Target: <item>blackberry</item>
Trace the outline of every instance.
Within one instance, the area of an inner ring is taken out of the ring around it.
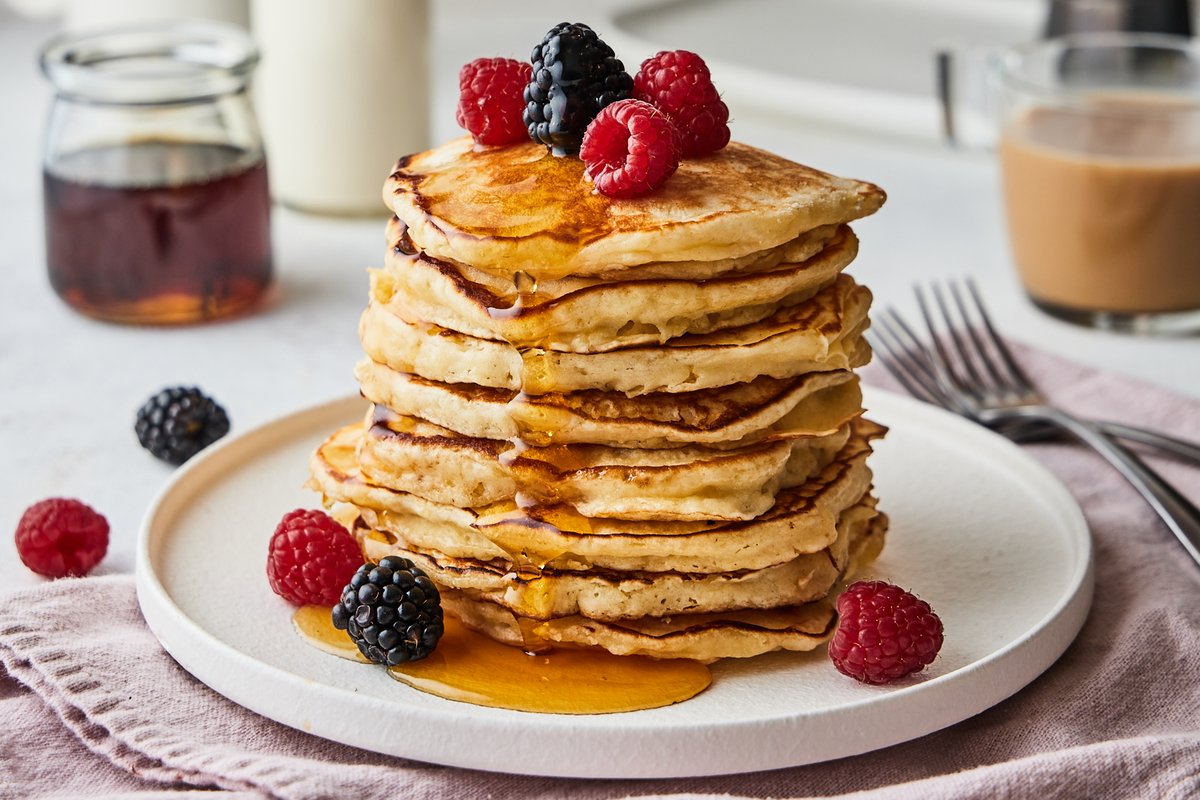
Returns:
[[[181,465],[199,452],[225,435],[231,429],[228,416],[222,407],[195,387],[174,387],[164,389],[149,399],[137,412],[135,431],[142,446],[155,456],[174,465]]]
[[[368,562],[360,566],[342,592],[340,602],[332,608],[332,623],[336,628],[347,631],[365,657],[374,662],[390,666],[422,659],[433,651],[443,633],[443,616],[439,593],[434,583],[408,559],[389,555],[376,563]]]
[[[523,117],[531,138],[550,147],[555,155],[577,154],[587,126],[606,105],[633,96],[633,80],[611,48],[586,24],[563,22],[551,29],[540,44],[533,49],[531,57],[533,76],[524,93],[525,109]]]

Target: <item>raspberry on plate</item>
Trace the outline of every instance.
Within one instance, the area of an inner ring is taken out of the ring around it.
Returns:
[[[459,125],[470,132],[477,143],[485,145],[507,145],[525,140],[528,135],[523,116],[525,105],[523,93],[533,74],[528,63],[506,58],[480,58],[472,61],[462,67],[459,74],[460,97],[457,108],[456,119]]]
[[[274,592],[295,605],[309,604],[332,605],[338,602],[344,586],[363,561],[358,544],[345,528],[322,511],[297,509],[286,514],[279,523],[270,541],[267,563],[267,573],[270,584]]]
[[[669,115],[680,131],[684,158],[691,158],[721,149],[728,143],[730,136],[728,125],[729,112],[713,85],[708,67],[700,56],[688,50],[661,51],[643,62],[634,79],[634,97],[654,105]]]
[[[900,587],[880,581],[862,581],[851,584],[837,599],[839,623],[829,647],[830,656],[839,671],[862,682],[873,684],[885,684],[919,671],[933,661],[943,643],[943,624],[928,604]]]
[[[678,167],[680,159],[679,133],[665,113],[642,101],[627,99],[608,105],[588,127],[580,148],[580,157],[585,165],[585,170],[599,192],[607,196],[625,198],[646,193],[662,185]]]
[[[21,561],[34,572],[49,578],[85,575],[102,560],[107,550],[109,538],[109,525],[104,516],[77,499],[51,498],[34,504],[25,511],[18,524],[15,534],[16,547]]]

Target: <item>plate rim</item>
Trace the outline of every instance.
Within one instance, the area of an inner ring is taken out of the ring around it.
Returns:
[[[930,693],[965,693],[968,702],[943,704],[953,711],[931,714],[924,708],[922,730],[899,737],[886,731],[859,730],[839,747],[804,750],[779,746],[754,748],[755,755],[730,769],[727,760],[715,756],[726,749],[710,734],[753,724],[765,741],[776,743],[833,711],[781,710],[778,714],[716,724],[684,720],[660,720],[651,726],[628,725],[631,713],[592,716],[584,729],[569,715],[509,713],[538,719],[534,726],[549,734],[571,731],[575,748],[585,753],[590,749],[588,740],[620,735],[623,748],[663,747],[656,737],[666,731],[706,732],[704,752],[697,755],[694,741],[674,754],[614,776],[611,761],[568,767],[541,759],[514,771],[511,757],[454,746],[457,737],[444,735],[389,743],[376,741],[352,724],[358,715],[349,713],[345,723],[296,719],[292,692],[312,690],[362,711],[376,707],[379,699],[310,680],[256,658],[223,641],[189,617],[168,593],[152,563],[168,530],[157,531],[157,521],[176,505],[186,506],[188,492],[200,492],[212,482],[202,478],[234,453],[265,436],[276,436],[309,418],[341,417],[348,420],[364,401],[356,394],[304,408],[263,423],[207,449],[177,471],[158,492],[145,512],[138,534],[135,569],[137,598],[148,626],[166,650],[188,672],[229,700],[277,722],[330,740],[376,752],[450,766],[539,776],[585,778],[673,778],[733,774],[802,765],[860,754],[922,736],[974,716],[1024,688],[1061,656],[1083,625],[1091,605],[1094,577],[1094,553],[1089,529],[1081,508],[1059,478],[1017,446],[996,434],[948,412],[879,388],[864,385],[865,406],[880,405],[899,409],[898,413],[960,431],[965,438],[976,438],[1036,479],[1037,492],[1063,520],[1063,538],[1073,545],[1074,567],[1056,604],[1015,640],[952,672],[839,705],[835,712],[850,723],[884,701],[899,713],[908,713]],[[449,727],[468,721],[482,735],[511,735],[509,717],[473,716],[474,706],[447,701],[447,708],[414,707],[415,716]],[[973,674],[1006,660],[1022,649],[1036,650],[1035,666],[1017,670],[982,693],[963,686]]]

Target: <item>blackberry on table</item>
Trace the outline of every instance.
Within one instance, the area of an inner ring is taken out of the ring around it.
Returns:
[[[343,590],[340,602],[332,608],[332,623],[337,629],[346,630],[363,655],[371,661],[389,666],[422,659],[434,650],[443,633],[443,616],[439,593],[434,583],[411,560],[389,555],[377,563],[367,562],[360,567]]]
[[[142,446],[155,456],[174,465],[180,465],[229,432],[230,424],[227,414],[222,407],[195,387],[171,387],[161,391],[149,399],[137,412],[135,431]]]
[[[555,155],[572,155],[578,152],[583,135],[588,125],[604,107],[619,100],[633,97],[633,80],[611,48],[586,24],[563,22],[551,29],[533,50],[531,57],[533,76],[524,93],[526,106],[523,118],[532,139],[549,146]]]

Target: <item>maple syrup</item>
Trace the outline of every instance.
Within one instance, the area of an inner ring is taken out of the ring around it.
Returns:
[[[387,669],[392,678],[426,693],[462,702],[528,712],[568,714],[602,714],[657,708],[689,699],[710,686],[711,674],[706,665],[689,659],[657,660],[641,656],[618,656],[599,650],[558,649],[548,652],[530,654],[472,631],[452,617],[445,617],[445,632],[434,651],[424,659]],[[303,606],[294,613],[293,624],[307,642],[330,654],[357,661],[365,661],[347,634],[333,627],[328,606]]]
[[[87,315],[119,322],[163,324],[198,322],[237,314],[258,302],[272,280],[267,173],[261,153],[253,154],[228,145],[158,141],[146,141],[87,149],[59,157],[44,173],[46,255],[51,285],[65,302]]]

